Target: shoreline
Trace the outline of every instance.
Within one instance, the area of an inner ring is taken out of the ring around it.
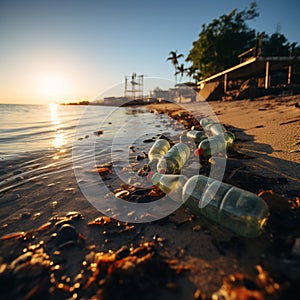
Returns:
[[[100,213],[86,200],[79,189],[71,166],[51,166],[49,175],[39,178],[26,178],[24,165],[21,173],[14,175],[16,181],[27,179],[26,183],[6,191],[1,196],[0,250],[1,262],[0,283],[7,298],[19,298],[30,299],[36,297],[47,299],[62,299],[69,298],[88,299],[95,297],[106,299],[157,299],[166,300],[176,296],[176,299],[207,299],[240,293],[238,298],[250,296],[260,299],[285,299],[298,291],[299,271],[298,227],[300,218],[299,188],[299,142],[297,132],[300,124],[299,109],[296,104],[300,102],[300,96],[268,99],[209,102],[221,123],[234,132],[237,137],[235,152],[228,155],[225,181],[256,193],[262,192],[262,198],[270,205],[271,217],[265,233],[256,239],[241,238],[192,213],[183,206],[167,217],[150,223],[133,223],[119,222]],[[178,120],[183,120],[177,105],[172,103],[145,106],[154,113],[170,115]],[[137,161],[136,156],[150,146],[144,143],[131,156],[133,162],[142,165],[147,162],[146,158]],[[183,104],[191,115],[199,116],[199,103]],[[117,188],[116,174],[108,172],[103,175],[107,183]],[[8,163],[3,171],[14,172],[15,165]],[[69,157],[70,152],[65,152],[64,156]]]

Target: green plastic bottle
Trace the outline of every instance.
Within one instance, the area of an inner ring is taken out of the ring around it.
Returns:
[[[222,134],[219,134],[206,139],[199,143],[198,147],[199,148],[194,151],[195,156],[201,156],[203,157],[212,156],[220,152],[222,152],[229,148],[233,147],[233,143],[235,138],[233,134],[231,132],[227,131]]]
[[[148,157],[150,162],[158,161],[162,156],[166,154],[171,147],[169,142],[165,139],[157,139],[150,149],[148,153]]]
[[[225,127],[221,124],[209,118],[204,118],[200,120],[200,124],[202,127],[204,131],[207,135],[212,136],[224,133],[226,131]]]
[[[202,140],[207,139],[207,137],[204,131],[195,130],[191,130],[189,131],[188,131],[186,135],[188,137],[186,138],[192,139],[196,142],[200,143]]]
[[[157,169],[158,173],[176,174],[176,173],[180,172],[181,169],[190,156],[190,150],[188,146],[186,144],[182,143],[177,143],[162,157],[161,158],[157,164]]]
[[[259,197],[252,193],[233,186],[202,175],[195,175],[189,179],[184,186],[182,192],[182,198],[186,206],[190,208],[194,213],[203,215],[210,220],[226,228],[239,235],[246,237],[257,237],[262,233],[269,216],[269,210],[267,204]]]
[[[164,174],[160,174],[152,172],[151,171],[148,175],[148,181],[155,185],[162,191],[175,201],[180,201],[178,202],[182,203],[182,193],[183,187],[187,181],[189,179],[184,175]]]

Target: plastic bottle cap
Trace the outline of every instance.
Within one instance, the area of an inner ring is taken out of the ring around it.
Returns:
[[[199,148],[194,151],[195,156],[199,157],[199,156],[203,155],[204,151],[202,148]]]
[[[156,173],[154,171],[150,171],[147,176],[147,181],[150,182],[151,182],[151,180],[152,176]]]

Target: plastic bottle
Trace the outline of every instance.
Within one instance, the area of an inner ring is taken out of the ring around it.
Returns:
[[[209,118],[203,118],[199,121],[201,122],[199,122],[203,129],[208,125],[211,124],[215,123],[215,121],[213,119]]]
[[[184,175],[162,174],[155,173],[151,171],[148,175],[148,181],[155,185],[162,191],[170,197],[171,199],[182,202],[182,193],[183,187],[187,181],[189,179]]]
[[[235,233],[245,237],[255,237],[261,234],[269,216],[269,210],[267,204],[259,197],[252,193],[233,186],[202,175],[195,175],[188,180],[184,186],[182,191],[183,195],[182,198],[186,206],[190,208],[194,213],[200,214],[206,217],[210,220],[230,230]]]
[[[194,151],[195,156],[201,156],[205,157],[214,155],[227,149],[232,147],[233,145],[234,140],[234,136],[231,132],[227,131],[222,134],[219,134],[206,139],[199,143],[198,147],[199,148]]]
[[[212,136],[224,133],[226,131],[225,127],[221,124],[209,118],[204,118],[200,120],[200,124],[207,135]]]
[[[167,153],[170,148],[171,147],[169,142],[165,139],[158,139],[152,146],[149,151],[148,153],[148,157],[150,162],[158,161],[161,157]]]
[[[190,150],[188,146],[186,144],[182,143],[177,143],[160,159],[157,165],[157,171],[160,173],[175,174],[179,172],[185,163],[188,159],[190,155]]]
[[[204,131],[194,130],[189,130],[191,131],[187,132],[186,136],[191,139],[192,139],[196,142],[200,143],[202,140],[207,139],[207,137]]]

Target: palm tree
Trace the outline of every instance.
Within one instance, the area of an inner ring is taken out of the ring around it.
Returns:
[[[184,64],[179,65],[181,66],[177,66],[177,70],[175,74],[177,75],[180,74],[180,78],[179,81],[180,83],[184,74],[187,70],[184,66]]]
[[[191,66],[185,70],[188,77],[189,77],[189,78],[191,82],[191,78],[196,74],[196,69],[192,66]]]
[[[177,49],[176,51],[172,51],[169,53],[169,57],[166,59],[171,61],[175,69],[175,74],[174,72],[175,80],[175,85],[177,82],[177,76],[178,60],[179,58],[183,57],[183,54],[177,54]]]

